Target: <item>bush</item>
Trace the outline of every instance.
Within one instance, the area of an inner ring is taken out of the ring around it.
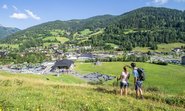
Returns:
[[[152,62],[153,64],[164,65],[165,65],[165,66],[169,64],[167,62],[157,61],[158,62],[154,61],[156,62]]]
[[[181,96],[177,97],[169,97],[165,98],[165,102],[170,105],[174,105],[178,106],[183,107],[185,108],[185,98],[183,97],[179,97]]]

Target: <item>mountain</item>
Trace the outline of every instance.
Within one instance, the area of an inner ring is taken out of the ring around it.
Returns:
[[[5,27],[0,24],[0,39],[5,38],[10,35],[18,31],[20,31],[20,29],[16,28],[9,27]]]
[[[70,37],[76,32],[81,31],[85,29],[95,30],[99,28],[103,28],[107,26],[111,23],[111,20],[115,17],[111,15],[104,15],[102,16],[98,16],[86,19],[72,20],[66,21],[62,21],[58,20],[45,23],[31,27],[27,29],[23,30],[11,35],[2,42],[13,43],[20,43],[25,40],[31,39],[35,39],[40,38],[40,36],[44,37],[51,36],[51,31],[56,30],[60,30],[65,31],[65,36]],[[67,33],[69,34],[66,34]]]
[[[158,7],[143,7],[117,16],[109,15],[97,16],[86,19],[63,21],[58,20],[45,23],[35,26],[29,28],[11,35],[3,41],[3,42],[20,44],[24,41],[31,40],[35,40],[40,42],[44,42],[43,39],[47,37],[50,37],[57,34],[57,36],[63,36],[69,38],[70,40],[69,44],[80,45],[91,45],[95,47],[104,47],[105,49],[107,43],[114,44],[118,46],[122,49],[130,50],[134,47],[138,46],[155,48],[156,44],[162,43],[181,42],[185,42],[185,11],[180,11],[180,10]]]
[[[185,42],[185,11],[176,10],[176,9],[149,7],[143,7],[145,8],[140,8],[127,13],[121,15],[117,17],[117,21],[106,27],[104,35],[102,37],[102,41],[104,41],[116,44],[122,46],[126,47],[127,50],[133,47],[139,46],[142,47],[154,47],[154,45],[161,43],[183,42]]]

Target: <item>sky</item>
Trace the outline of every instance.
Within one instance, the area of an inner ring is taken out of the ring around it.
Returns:
[[[83,19],[88,18],[93,16],[109,14],[114,15],[119,15],[132,10],[139,8],[148,6],[161,7],[165,7],[174,9],[185,10],[185,0],[0,0],[0,24],[7,27],[16,27],[21,29],[25,29],[32,26],[46,22],[51,21],[57,20],[61,20],[66,21],[64,20],[79,19]]]

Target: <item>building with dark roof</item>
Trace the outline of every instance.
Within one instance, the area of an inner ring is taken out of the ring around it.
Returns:
[[[82,54],[77,58],[80,60],[86,60],[95,59],[95,56],[94,55],[90,53],[85,53],[87,54]]]
[[[185,56],[183,56],[181,61],[182,65],[185,65]]]
[[[51,68],[51,72],[53,72],[57,70],[57,69],[61,70],[59,69],[64,70],[62,69],[68,70],[72,70],[74,66],[74,62],[70,60],[65,59],[63,60],[57,60],[53,66]]]

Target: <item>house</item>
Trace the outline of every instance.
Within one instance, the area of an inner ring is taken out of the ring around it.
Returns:
[[[181,62],[182,65],[185,65],[185,56],[183,56]]]
[[[171,51],[173,51],[177,53],[182,51],[182,49],[180,48],[175,48]]]
[[[81,54],[78,58],[78,60],[84,60],[82,61],[88,60],[95,59],[94,55],[90,53],[85,53],[87,54]]]
[[[67,59],[70,60],[77,60],[77,56],[71,55],[72,56],[67,56]]]
[[[65,60],[60,60],[56,61],[54,65],[52,66],[50,71],[52,72],[56,72],[54,71],[59,70],[60,73],[60,71],[64,72],[62,71],[67,71],[67,72],[73,69],[74,65],[74,62],[70,60],[64,59]]]

